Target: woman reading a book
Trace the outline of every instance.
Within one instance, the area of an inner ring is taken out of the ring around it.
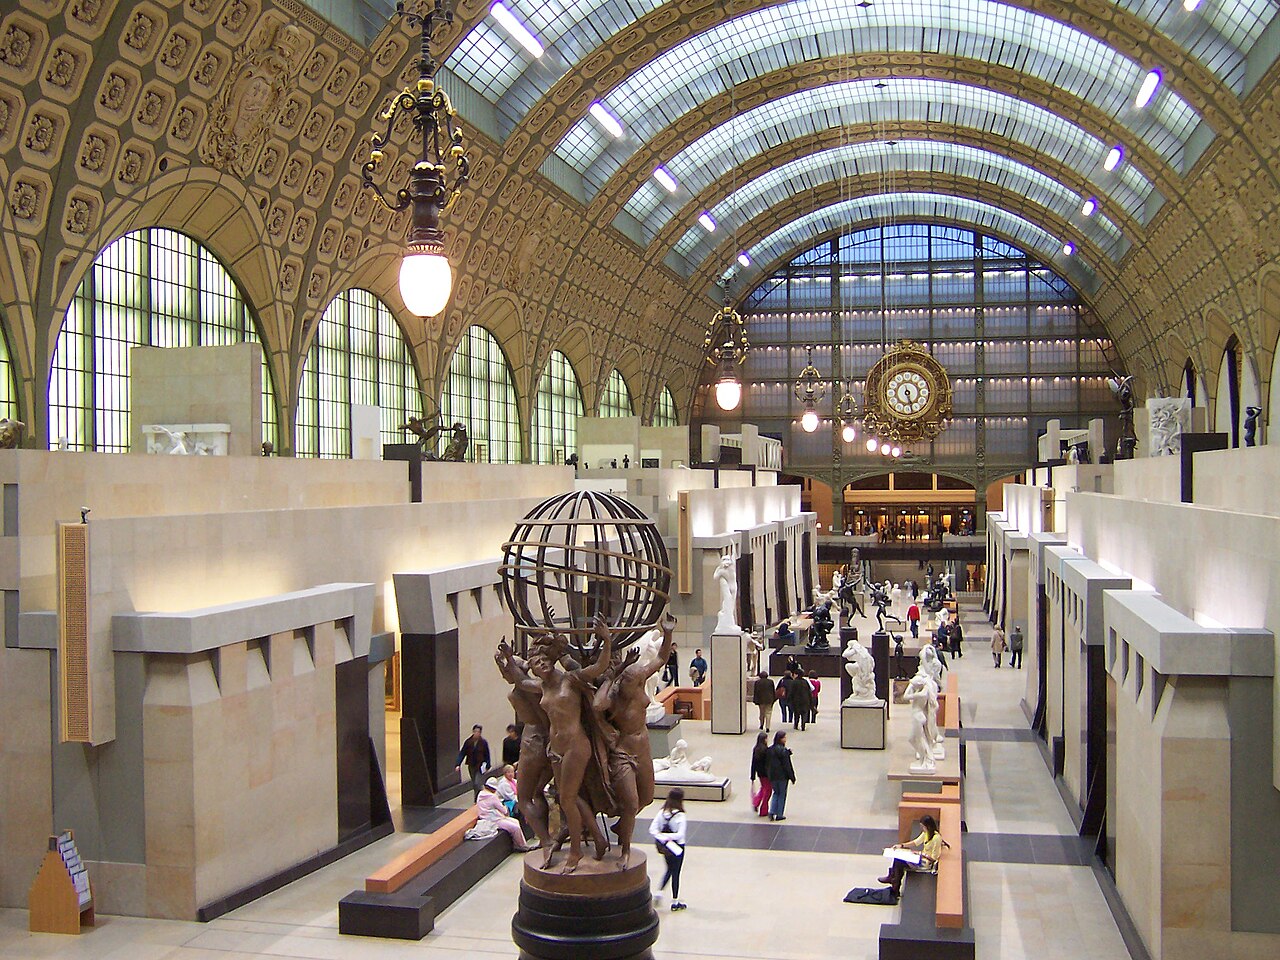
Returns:
[[[919,835],[909,842],[896,844],[889,850],[898,850],[918,853],[918,861],[913,863],[913,857],[901,858],[895,857],[886,876],[878,878],[879,882],[890,884],[895,897],[900,896],[902,881],[907,871],[936,873],[943,846],[949,846],[940,834],[937,822],[932,815],[924,815],[920,820],[923,829]]]

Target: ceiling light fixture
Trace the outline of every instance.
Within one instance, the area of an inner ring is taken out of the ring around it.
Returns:
[[[1183,8],[1188,12],[1194,12],[1199,6],[1202,0],[1183,0]]]
[[[800,425],[805,432],[810,433],[815,432],[819,424],[819,418],[817,413],[812,404],[807,404],[800,421]]]
[[[747,252],[743,251],[738,254],[737,259],[738,263],[744,268],[750,267],[751,261]]]
[[[1075,244],[1069,241],[1063,244],[1062,250],[1062,254],[1069,257],[1075,255],[1076,249]]]
[[[866,450],[873,453],[877,450],[879,443],[878,438],[871,437],[866,440]]]
[[[669,192],[674,193],[678,188],[678,183],[671,173],[663,166],[659,166],[654,170],[653,177]]]
[[[611,136],[617,139],[623,137],[624,129],[620,120],[615,116],[599,101],[595,101],[590,105],[589,112]]]
[[[730,305],[727,280],[721,279],[720,284],[722,290],[723,306],[712,317],[708,325],[703,348],[708,362],[717,368],[714,390],[717,405],[724,411],[731,411],[739,406],[742,396],[742,385],[736,369],[743,363],[750,348],[744,320]]]
[[[703,211],[698,217],[698,222],[708,233],[716,231],[717,223],[708,211]]]
[[[1153,68],[1145,77],[1135,100],[1136,109],[1142,109],[1150,104],[1156,93],[1162,79],[1161,71]]]
[[[804,404],[804,412],[801,418],[801,426],[807,432],[813,433],[819,424],[815,405],[825,396],[825,388],[819,372],[812,363],[813,345],[808,345],[808,361],[805,368],[800,373],[794,386],[795,398]]]
[[[890,455],[892,449],[891,445],[887,442],[883,442],[880,447],[880,453],[885,456]]]
[[[1081,208],[1081,214],[1086,217],[1091,217],[1096,212],[1098,205],[1096,198],[1091,197],[1085,200]]]
[[[544,52],[544,48],[542,44],[522,22],[501,2],[494,2],[490,8],[490,13],[525,50],[535,58],[541,58]]]
[[[369,160],[361,166],[362,186],[373,190],[384,206],[393,211],[410,210],[410,223],[399,274],[399,288],[406,308],[417,316],[431,317],[443,312],[451,294],[452,271],[445,252],[439,217],[453,206],[469,179],[469,162],[460,129],[454,127],[454,110],[447,95],[435,85],[436,62],[429,50],[436,31],[453,24],[453,11],[438,0],[422,15],[406,12],[404,2],[397,3],[397,13],[412,27],[421,27],[421,55],[418,61],[419,76],[415,84],[402,90],[381,117],[387,124],[385,133],[372,135]],[[413,112],[413,126],[422,139],[420,155],[410,171],[408,186],[397,189],[392,202],[372,178],[385,156],[384,150],[397,120],[405,112]],[[448,163],[453,165],[453,183],[447,181]]]
[[[1112,147],[1104,161],[1104,170],[1109,172],[1114,170],[1118,166],[1122,159],[1124,154],[1123,147],[1118,145]]]

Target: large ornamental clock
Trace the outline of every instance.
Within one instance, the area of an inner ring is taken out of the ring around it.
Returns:
[[[904,339],[886,353],[870,370],[865,383],[863,420],[865,427],[872,435],[900,442],[933,440],[945,428],[952,415],[952,395],[950,382],[945,370],[923,347],[913,341]]]

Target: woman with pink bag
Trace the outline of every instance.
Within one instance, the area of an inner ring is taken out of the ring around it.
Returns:
[[[753,790],[751,797],[753,807],[760,816],[768,816],[770,798],[772,794],[772,785],[766,773],[765,764],[765,757],[768,745],[766,733],[761,732],[753,749],[750,776],[751,782],[759,781],[759,787]]]

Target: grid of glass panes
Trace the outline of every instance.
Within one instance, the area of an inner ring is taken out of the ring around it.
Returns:
[[[568,358],[559,351],[553,351],[539,383],[533,414],[532,436],[534,463],[561,464],[577,450],[576,430],[578,418],[585,415],[579,380]]]
[[[447,382],[440,401],[441,423],[447,425],[460,421],[466,425],[470,442],[467,459],[476,462],[519,463],[522,458],[519,414],[511,368],[499,343],[486,328],[473,325],[468,327],[451,360]]]
[[[614,368],[608,379],[600,401],[598,416],[603,417],[629,417],[634,415],[630,391],[624,379],[618,370]]]
[[[674,398],[669,388],[665,386],[659,395],[653,419],[653,426],[677,426],[679,422]]]
[[[172,230],[151,228],[126,234],[102,249],[75,293],[56,342],[48,392],[50,447],[107,452],[127,452],[130,432],[129,351],[133,346],[178,347],[260,342],[251,311],[237,285],[214,255],[192,238]],[[278,446],[278,421],[271,377],[264,357],[262,372],[263,439]]]
[[[752,345],[743,367],[744,395],[742,411],[723,415],[709,398],[712,371],[705,372],[695,399],[695,422],[753,422],[788,445],[788,462],[798,468],[829,468],[832,445],[839,442],[832,404],[843,392],[838,384],[818,407],[823,426],[813,435],[800,435],[793,385],[813,346],[813,363],[829,382],[838,356],[843,377],[854,380],[856,400],[861,401],[861,381],[884,352],[884,345],[906,336],[924,343],[952,377],[955,420],[934,443],[912,451],[941,464],[972,465],[982,425],[988,465],[1032,462],[1037,436],[1047,419],[1058,417],[1066,428],[1083,427],[1089,419],[1116,413],[1104,381],[1118,361],[1106,333],[1094,328],[1072,287],[1026,252],[974,229],[936,224],[910,223],[851,231],[811,247],[757,286],[740,306]],[[845,466],[877,463],[880,454],[867,452],[862,438],[842,447]],[[975,332],[980,309],[985,327],[980,356]]]
[[[0,417],[12,419],[17,419],[18,414],[17,393],[15,372],[11,359],[8,343],[7,329],[0,329]]]
[[[299,388],[296,431],[297,455],[333,458],[351,457],[351,405],[372,405],[380,408],[380,439],[382,443],[404,442],[405,434],[401,427],[410,418],[422,416],[422,398],[410,349],[392,312],[371,292],[356,288],[340,293],[324,311],[304,365]]]

